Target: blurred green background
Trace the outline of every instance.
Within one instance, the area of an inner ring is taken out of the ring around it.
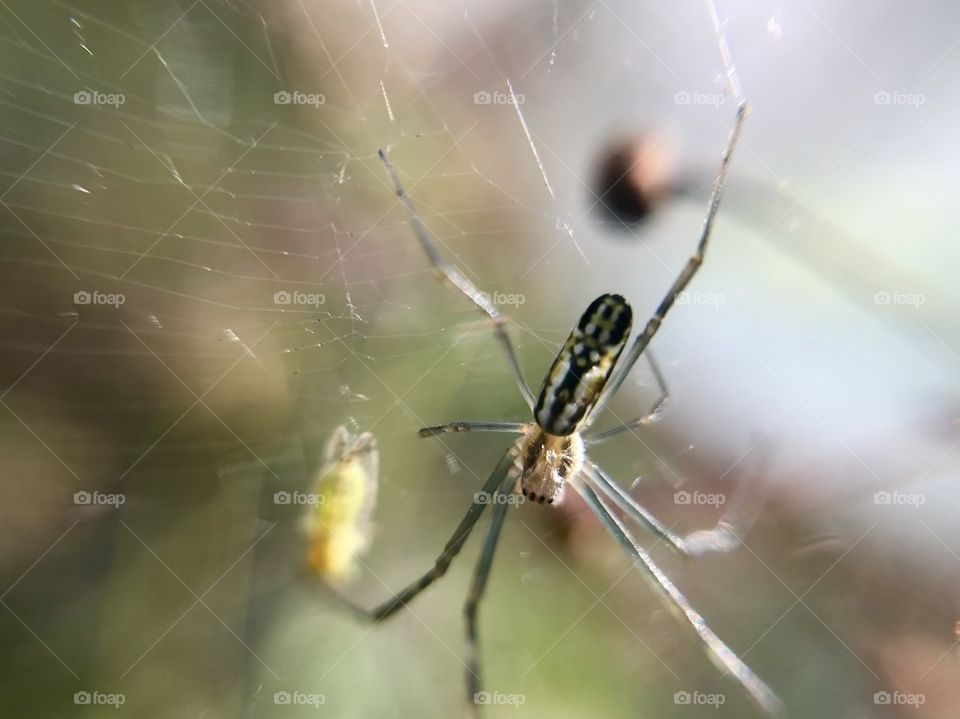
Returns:
[[[340,424],[377,435],[381,470],[374,545],[348,595],[371,607],[427,569],[508,442],[502,435],[461,435],[418,441],[418,427],[458,419],[526,421],[529,416],[485,321],[435,281],[375,154],[386,146],[418,208],[450,258],[483,290],[516,298],[503,308],[533,389],[584,307],[600,292],[624,293],[640,322],[649,315],[691,251],[734,110],[704,3],[472,2],[8,2],[0,3],[2,389],[0,393],[0,716],[464,717],[462,611],[479,541],[475,536],[445,579],[387,625],[362,627],[302,579],[301,508],[275,503],[276,491],[308,490],[327,437]],[[960,538],[955,521],[957,418],[956,225],[960,13],[952,4],[843,6],[818,2],[719,4],[730,44],[752,107],[705,268],[653,344],[674,395],[659,424],[596,449],[595,458],[677,533],[712,526],[718,508],[678,504],[676,491],[731,494],[742,485],[759,517],[742,552],[692,563],[652,551],[717,633],[802,717],[954,717],[960,707],[956,656]],[[563,507],[511,510],[480,619],[486,689],[522,699],[490,708],[490,716],[754,716],[737,683],[720,675],[573,496]],[[640,227],[625,228],[596,214],[592,167],[607,144],[622,136],[649,143],[675,190]],[[641,361],[604,423],[639,415],[657,397],[649,368]],[[718,708],[677,703],[677,691],[724,697]],[[508,79],[518,94],[531,139],[506,96]]]

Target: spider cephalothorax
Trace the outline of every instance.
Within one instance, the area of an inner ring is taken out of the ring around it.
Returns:
[[[530,500],[540,503],[554,504],[561,502],[565,480],[575,475],[582,467],[585,455],[583,439],[576,433],[567,436],[557,436],[544,432],[537,424],[531,424],[529,429],[519,441],[518,461],[520,465],[520,492]]]

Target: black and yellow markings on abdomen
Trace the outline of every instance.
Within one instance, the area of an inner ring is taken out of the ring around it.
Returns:
[[[596,403],[630,334],[632,322],[632,310],[623,297],[615,294],[603,294],[590,304],[554,361],[544,381],[534,412],[537,423],[547,433],[558,436],[571,435],[589,411]]]

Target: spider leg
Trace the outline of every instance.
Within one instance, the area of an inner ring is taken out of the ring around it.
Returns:
[[[688,625],[698,637],[706,653],[719,668],[735,676],[752,700],[768,715],[779,716],[783,714],[783,705],[774,693],[707,625],[703,617],[692,607],[687,599],[637,542],[590,485],[574,480],[573,485],[611,535],[617,539],[629,556],[635,560],[635,565],[643,570],[651,584],[672,611]]]
[[[703,223],[697,247],[647,323],[615,370],[609,381],[607,389],[592,412],[596,415],[620,387],[644,350],[656,334],[663,320],[673,305],[678,295],[685,290],[703,263],[716,215],[719,207],[733,154],[749,109],[746,102],[738,98],[739,102],[735,121],[727,142],[709,202],[707,214]]]
[[[455,530],[431,569],[392,597],[364,614],[374,623],[384,621],[415,598],[419,594],[446,573],[452,561],[461,550],[484,510],[486,503],[474,501]],[[515,453],[512,447],[503,456],[480,491],[487,497],[493,497],[507,478],[515,460]]]
[[[620,434],[655,422],[659,414],[670,398],[669,389],[651,350],[645,355],[649,364],[660,393],[659,397],[645,414],[623,423],[597,433],[589,437],[584,437],[586,446],[591,446],[605,442]]]
[[[727,552],[739,547],[742,543],[735,530],[738,526],[736,508],[726,512],[713,529],[701,530],[682,537],[674,533],[666,527],[616,483],[597,465],[588,461],[584,467],[587,483],[626,514],[629,519],[643,525],[656,536],[682,555],[689,557],[694,557],[713,552]]]
[[[514,347],[505,328],[506,321],[487,296],[475,287],[471,281],[455,266],[444,259],[440,254],[428,230],[416,211],[385,151],[381,149],[378,153],[385,166],[396,193],[407,214],[413,230],[439,278],[444,281],[470,301],[493,322],[495,335],[501,345],[518,387],[528,406],[532,409],[535,403],[534,395],[524,379],[519,364]]]
[[[521,434],[527,430],[529,423],[469,421],[459,421],[440,425],[422,428],[417,432],[420,438],[429,438],[443,433],[478,432],[501,432]]]
[[[470,590],[464,608],[466,627],[467,657],[466,685],[468,702],[472,702],[475,714],[479,715],[482,704],[477,698],[482,685],[477,630],[477,615],[480,601],[483,597],[498,542],[509,504],[506,500],[513,492],[505,493],[498,489],[495,502],[483,547],[475,568]],[[506,478],[502,486],[507,484]]]
[[[685,555],[689,554],[685,540],[672,532],[607,476],[600,467],[588,461],[584,464],[583,472],[586,476],[585,482],[594,490],[598,492],[611,501],[632,520],[644,526],[656,536],[667,543],[671,548]]]

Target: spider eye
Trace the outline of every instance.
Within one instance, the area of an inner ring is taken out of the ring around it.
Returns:
[[[592,302],[582,316],[554,361],[544,381],[534,412],[537,423],[547,433],[558,436],[566,436],[575,432],[578,425],[596,403],[630,334],[632,322],[632,310],[623,297],[615,294],[604,294]]]

